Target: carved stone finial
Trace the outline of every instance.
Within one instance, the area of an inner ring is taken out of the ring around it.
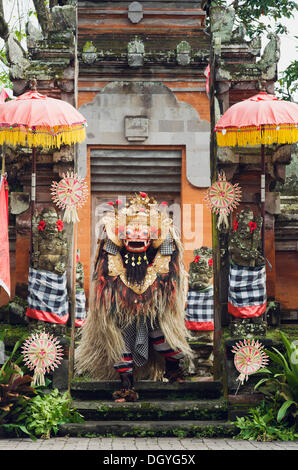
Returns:
[[[143,65],[144,60],[144,56],[145,50],[143,42],[137,37],[136,36],[133,40],[128,43],[128,65],[131,67],[139,67]]]
[[[186,41],[181,41],[177,46],[176,50],[177,54],[177,60],[178,64],[184,66],[189,64],[190,62],[191,57],[190,56],[191,52],[191,48],[190,44]]]
[[[266,80],[264,80],[260,79],[260,81],[259,79],[257,85],[260,92],[267,92],[266,85]]]
[[[37,80],[34,76],[30,81],[29,84],[30,88],[32,91],[36,91],[37,89]]]
[[[143,8],[141,4],[139,2],[135,1],[131,3],[128,8],[128,18],[132,23],[136,24],[140,22],[143,18]]]
[[[214,37],[219,37],[222,43],[231,41],[232,36],[232,32],[234,24],[235,16],[235,12],[234,8],[230,7],[214,6],[211,10],[211,31]]]
[[[84,46],[83,49],[82,56],[83,62],[87,64],[91,64],[95,62],[97,58],[97,50],[92,41],[87,41]]]

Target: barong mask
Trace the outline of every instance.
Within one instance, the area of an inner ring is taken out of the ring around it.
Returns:
[[[111,202],[109,205],[111,209],[103,218],[101,222],[104,227],[107,239],[104,245],[104,250],[115,259],[110,259],[109,266],[109,275],[116,274],[117,265],[119,273],[125,271],[127,281],[129,286],[136,285],[140,286],[144,284],[148,269],[158,264],[158,268],[162,267],[156,262],[164,255],[162,260],[165,264],[162,271],[167,273],[168,269],[167,255],[171,255],[175,249],[171,232],[172,222],[167,213],[165,201],[159,205],[153,197],[149,197],[146,193],[142,192],[131,197],[128,203],[124,204],[122,200],[117,200],[115,204]]]

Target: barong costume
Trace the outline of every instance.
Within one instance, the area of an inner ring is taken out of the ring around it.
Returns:
[[[126,373],[134,372],[135,377],[154,380],[162,377],[165,368],[167,377],[172,380],[178,370],[176,366],[182,357],[192,357],[192,352],[187,340],[188,332],[185,326],[185,304],[187,293],[187,275],[184,269],[182,258],[182,245],[164,204],[158,205],[156,201],[145,193],[139,193],[132,197],[127,205],[115,203],[101,221],[102,233],[98,242],[98,248],[95,261],[89,312],[82,330],[82,336],[76,352],[76,370],[78,374],[86,373],[97,379],[114,379]]]

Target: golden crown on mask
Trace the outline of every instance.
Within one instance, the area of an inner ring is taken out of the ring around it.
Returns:
[[[115,204],[110,203],[111,207],[111,211],[103,217],[102,222],[106,229],[108,238],[115,244],[120,247],[123,245],[123,237],[118,237],[118,229],[121,227],[126,227],[130,224],[137,224],[158,229],[158,231],[155,238],[152,237],[152,244],[154,248],[158,248],[163,243],[169,232],[172,222],[167,213],[166,207],[166,203],[158,204],[154,197],[148,196],[147,193],[141,192],[129,197],[129,203],[123,205],[121,200]]]

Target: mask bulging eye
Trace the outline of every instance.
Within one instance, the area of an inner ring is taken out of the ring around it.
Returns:
[[[126,229],[126,234],[127,238],[132,237],[133,233],[133,230],[129,228]]]
[[[140,236],[143,238],[147,238],[149,237],[149,233],[148,229],[144,229],[140,231]]]

